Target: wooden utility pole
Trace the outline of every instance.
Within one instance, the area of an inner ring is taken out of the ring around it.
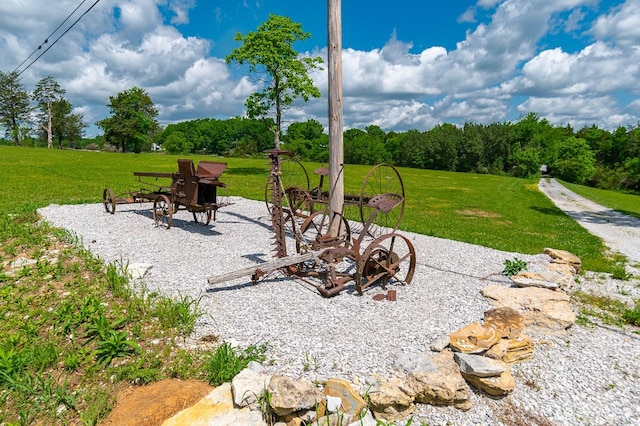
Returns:
[[[343,168],[344,164],[343,137],[342,70],[342,39],[341,0],[328,0],[328,6],[328,117],[329,139],[329,177],[330,182],[329,207],[332,212],[342,213],[344,201],[344,177]],[[336,231],[339,220],[332,220],[331,233]]]

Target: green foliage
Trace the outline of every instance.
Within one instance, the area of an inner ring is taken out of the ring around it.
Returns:
[[[513,276],[523,270],[527,270],[527,266],[526,262],[516,257],[512,260],[507,259],[504,263],[505,266],[502,272],[502,275],[509,276]]]
[[[158,318],[164,327],[177,329],[182,335],[186,336],[192,333],[195,327],[195,322],[203,313],[199,307],[202,297],[194,298],[187,295],[179,295],[178,299],[174,300],[169,297],[161,297],[156,303],[154,309],[154,315]]]
[[[595,156],[584,139],[572,137],[567,137],[560,145],[558,155],[558,159],[553,163],[552,168],[553,174],[560,179],[574,183],[583,184],[589,177],[595,173]]]
[[[162,146],[165,151],[170,154],[184,154],[189,153],[193,150],[194,146],[191,142],[187,140],[183,132],[177,131],[171,133],[164,141]]]
[[[265,358],[266,346],[250,346],[243,350],[232,347],[230,343],[224,342],[217,349],[209,358],[206,366],[209,383],[213,386],[217,386],[222,383],[229,381],[247,366],[252,361],[262,362]]]
[[[15,146],[19,145],[21,133],[21,125],[28,121],[31,110],[29,103],[29,95],[20,80],[20,77],[16,71],[5,73],[0,70],[0,124],[6,129],[7,135],[11,135]]]
[[[103,129],[106,141],[121,148],[122,152],[131,151],[140,152],[145,144],[150,144],[150,135],[158,126],[155,118],[158,113],[151,99],[144,89],[133,87],[109,98],[110,117],[105,118],[95,123]]]
[[[609,325],[622,326],[626,324],[640,326],[640,302],[636,301],[634,308],[630,308],[622,301],[606,296],[597,295],[580,291],[573,293],[572,297],[579,305],[579,312],[582,324],[588,324],[592,322],[591,317],[596,321]]]
[[[97,359],[98,363],[102,366],[108,365],[114,358],[131,355],[136,352],[140,353],[142,351],[139,345],[134,341],[127,339],[127,332],[114,330],[109,329],[99,335],[99,340],[97,343],[97,348],[92,354]]]
[[[255,30],[244,35],[237,33],[234,39],[243,45],[234,49],[226,58],[227,63],[245,64],[249,66],[249,72],[257,76],[264,83],[263,90],[252,94],[245,102],[248,117],[263,119],[272,116],[275,120],[273,131],[275,135],[275,148],[280,148],[280,137],[283,111],[299,98],[308,101],[310,97],[319,98],[321,93],[307,73],[319,68],[323,61],[321,57],[301,57],[293,47],[294,42],[307,40],[312,35],[302,30],[301,24],[293,22],[289,17],[270,14],[268,19]]]
[[[623,317],[626,323],[636,326],[640,326],[640,301],[635,303],[635,305],[633,309],[626,309],[624,313],[623,312]]]

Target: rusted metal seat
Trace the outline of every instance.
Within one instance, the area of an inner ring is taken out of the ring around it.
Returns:
[[[403,202],[403,198],[401,195],[392,193],[384,193],[375,196],[370,199],[367,203],[369,207],[374,208],[378,210],[383,213],[387,213],[397,206]]]

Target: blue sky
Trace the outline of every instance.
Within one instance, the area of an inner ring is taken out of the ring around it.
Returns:
[[[593,124],[610,130],[620,126],[634,126],[640,121],[640,0],[454,0],[449,2],[397,0],[393,2],[348,0],[342,1],[345,127],[363,128],[371,123],[388,130],[428,129],[439,123],[485,123],[514,120],[531,111],[556,124],[580,127]],[[254,30],[272,13],[288,16],[313,35],[310,39],[295,46],[300,53],[326,57],[327,33],[327,2],[315,0],[197,0],[101,0],[54,46],[22,74],[22,81],[30,91],[38,80],[50,74],[61,84],[75,108],[91,124],[107,115],[108,97],[134,86],[145,88],[158,108],[161,124],[204,117],[226,118],[244,114],[243,102],[249,94],[261,88],[240,68],[225,65],[224,58],[237,44],[232,36]],[[0,5],[0,69],[8,73],[21,63],[82,0],[3,0]],[[327,124],[327,77],[325,71],[311,74],[324,97],[292,107],[284,118],[290,122],[313,118]],[[96,0],[86,0],[68,23],[52,36],[53,40]],[[87,133],[93,136],[100,131],[92,124]]]

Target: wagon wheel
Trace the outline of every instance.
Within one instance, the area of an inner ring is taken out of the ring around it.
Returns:
[[[330,216],[326,210],[311,214],[302,224],[299,231],[296,235],[296,250],[298,254],[303,254],[311,250],[320,250],[325,248],[340,247],[349,247],[351,240],[351,233],[348,221],[342,215],[338,214],[340,222],[338,229],[337,236],[333,237],[329,235]]]
[[[108,213],[114,214],[116,209],[116,200],[113,191],[109,188],[105,188],[103,192],[103,204],[105,208],[105,211]]]
[[[173,204],[167,195],[160,195],[155,198],[153,208],[153,213],[154,223],[157,225],[162,225],[169,229],[172,225],[172,221],[174,209]]]
[[[412,280],[415,269],[416,259],[415,250],[409,239],[400,234],[393,233],[383,235],[377,238],[366,248],[358,262],[357,270],[355,277],[356,289],[361,296],[364,289],[376,283],[380,283],[383,287],[389,282],[399,282],[403,284],[409,284]]]
[[[403,216],[405,205],[405,195],[404,186],[399,173],[395,167],[387,164],[378,164],[371,169],[364,180],[360,196],[360,217],[363,224],[368,221],[373,210],[367,203],[374,196],[386,193],[390,193],[397,194],[402,196],[402,201],[398,206],[387,212],[379,212],[370,227],[368,233],[375,238],[379,236],[384,232],[396,231],[401,222]]]
[[[309,193],[309,178],[305,168],[301,163],[296,160],[288,158],[281,158],[280,167],[280,193],[282,198],[283,208],[288,209],[293,203],[295,206],[295,200],[290,200],[289,196],[298,194],[297,190]],[[265,200],[268,211],[271,211],[270,205],[273,201],[273,184],[272,177],[268,175],[265,188]]]
[[[193,210],[192,214],[195,222],[204,225],[204,226],[209,225],[210,222],[212,217],[212,211],[210,207],[206,207],[197,210]]]

